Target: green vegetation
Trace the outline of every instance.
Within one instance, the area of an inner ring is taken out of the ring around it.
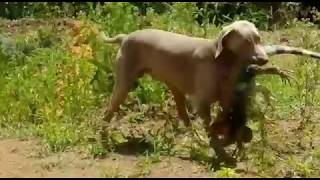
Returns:
[[[194,36],[210,38],[215,37],[222,27],[211,24],[207,18],[199,25],[195,20],[200,11],[194,3],[175,3],[161,10],[146,6],[144,16],[140,15],[141,8],[129,3],[117,3],[97,5],[79,3],[79,9],[86,8],[86,13],[79,12],[76,17],[63,19],[59,17],[73,17],[67,14],[70,7],[66,4],[60,8],[42,3],[35,5],[24,11],[27,15],[37,19],[21,19],[16,22],[0,18],[0,100],[0,137],[14,136],[23,138],[36,137],[42,140],[48,152],[57,152],[72,148],[84,149],[93,156],[105,156],[117,149],[117,145],[131,141],[129,137],[138,137],[153,145],[141,153],[145,158],[139,165],[138,177],[149,173],[148,165],[160,161],[160,156],[187,156],[211,168],[208,162],[212,154],[208,148],[208,140],[199,122],[195,121],[193,127],[201,137],[178,127],[175,105],[170,94],[164,84],[153,80],[148,76],[141,78],[114,119],[116,125],[110,124],[108,144],[101,143],[99,135],[101,118],[112,91],[113,83],[113,65],[118,46],[105,44],[95,36],[102,30],[110,37],[120,33],[128,33],[138,29],[151,27]],[[279,77],[271,76],[259,76],[256,81],[271,91],[271,106],[267,106],[264,98],[258,93],[252,104],[250,111],[250,126],[254,131],[254,140],[247,145],[246,160],[250,165],[250,171],[257,171],[259,175],[264,177],[287,176],[314,177],[320,175],[319,167],[320,157],[319,125],[318,121],[320,98],[319,87],[320,67],[312,58],[289,56],[272,57],[272,62],[280,67],[293,70],[297,82],[291,86],[282,83]],[[301,47],[320,52],[320,32],[316,25],[305,22],[290,21],[283,27],[272,32],[264,31],[262,34],[265,42],[281,44],[283,39],[287,39],[290,45]],[[251,8],[249,14],[236,14],[232,19],[247,19],[256,23],[259,28],[266,30],[269,26],[269,16],[262,11]],[[217,172],[216,177],[237,177],[237,170],[225,168]],[[116,169],[111,175],[106,172],[104,176],[121,177]],[[200,10],[205,18],[208,14],[204,8]],[[179,134],[183,134],[183,138],[179,138]],[[46,19],[53,16],[58,17]]]

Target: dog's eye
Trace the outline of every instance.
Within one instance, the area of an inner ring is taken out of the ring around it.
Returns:
[[[247,38],[246,40],[245,38],[245,42],[248,46],[252,47],[250,46],[254,46],[255,42],[254,44],[253,39]]]
[[[246,38],[245,41],[247,44],[251,44],[252,40],[248,38]]]

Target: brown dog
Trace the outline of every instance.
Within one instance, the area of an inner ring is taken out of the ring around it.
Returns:
[[[211,139],[211,143],[216,152],[219,157],[228,157],[213,131],[210,127],[211,120],[210,111],[210,105],[214,102],[219,101],[222,109],[228,109],[232,98],[233,84],[243,64],[255,64],[262,65],[268,63],[268,58],[260,41],[260,36],[254,24],[247,21],[237,21],[225,27],[224,27],[217,40],[211,40],[186,36],[184,35],[153,29],[139,30],[127,35],[122,34],[110,39],[104,36],[102,37],[106,42],[122,44],[117,55],[116,80],[109,108],[105,114],[104,121],[110,122],[114,112],[118,111],[120,104],[124,102],[135,80],[146,73],[150,75],[155,79],[165,83],[173,94],[179,116],[184,122],[186,126],[189,126],[189,120],[186,109],[185,101],[186,95],[191,96],[197,106],[197,111],[200,117],[204,120]]]

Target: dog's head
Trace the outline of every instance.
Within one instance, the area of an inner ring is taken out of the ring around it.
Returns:
[[[266,64],[269,59],[261,43],[260,35],[257,29],[254,24],[247,21],[242,20],[240,21],[236,21],[229,25],[223,28],[217,41],[217,46],[215,54],[216,60],[224,50],[228,50],[238,57],[241,60],[260,65]]]

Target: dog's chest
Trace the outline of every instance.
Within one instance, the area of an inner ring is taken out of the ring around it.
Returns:
[[[235,80],[236,82],[237,77],[239,74],[240,70],[235,68],[236,67],[225,66],[221,66],[215,70],[215,91],[216,97],[221,97],[231,92],[231,90],[235,87],[233,87]]]

